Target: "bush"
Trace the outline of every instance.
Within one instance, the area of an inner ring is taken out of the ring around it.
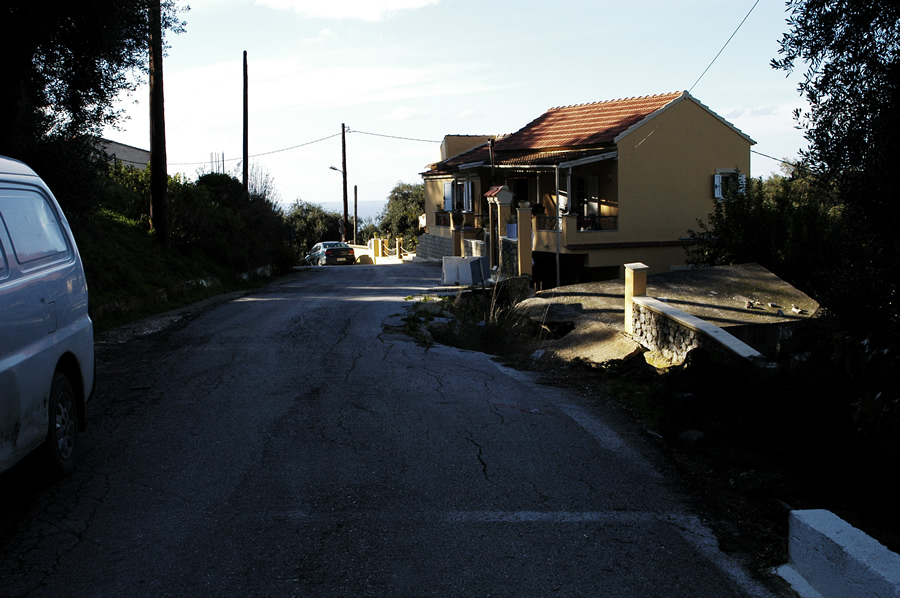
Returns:
[[[833,281],[834,266],[842,260],[845,231],[843,213],[831,196],[823,196],[821,191],[814,191],[808,176],[801,173],[790,177],[774,176],[768,179],[747,179],[743,189],[738,186],[736,176],[725,192],[725,199],[717,202],[706,224],[698,218],[698,230],[688,230],[689,236],[697,243],[687,249],[686,263],[693,267],[727,265],[742,263],[758,263],[780,277],[822,301]]]

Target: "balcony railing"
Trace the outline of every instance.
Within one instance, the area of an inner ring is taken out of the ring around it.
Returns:
[[[599,217],[594,216],[587,218],[579,218],[577,222],[578,231],[618,231],[618,220],[617,216],[605,216]]]
[[[536,230],[543,231],[553,231],[557,230],[558,222],[558,218],[554,216],[536,216],[535,219],[536,223],[535,224]]]
[[[482,214],[477,214],[463,211],[462,216],[463,220],[461,225],[465,228],[484,228],[488,218]],[[452,223],[451,211],[435,211],[435,225],[439,227],[450,227]]]

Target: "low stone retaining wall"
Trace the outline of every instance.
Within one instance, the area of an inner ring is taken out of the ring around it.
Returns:
[[[647,349],[658,352],[666,359],[672,362],[682,362],[690,351],[704,345],[712,344],[705,339],[702,334],[644,306],[636,305],[633,314],[633,338]]]
[[[644,296],[632,298],[633,306],[631,328],[631,336],[643,346],[659,353],[670,362],[681,363],[691,350],[701,347],[715,351],[727,351],[762,365],[767,361],[759,352],[722,329],[699,318],[690,315],[659,300]]]
[[[500,271],[501,275],[508,277],[518,276],[519,272],[518,263],[518,240],[505,237],[500,237]]]
[[[484,257],[488,255],[487,250],[487,246],[485,242],[477,239],[464,239],[464,251],[465,257]]]
[[[416,252],[417,256],[424,259],[440,259],[445,256],[453,255],[453,249],[450,237],[442,237],[427,233],[419,236]]]

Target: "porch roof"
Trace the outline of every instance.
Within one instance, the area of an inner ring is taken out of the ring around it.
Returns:
[[[551,168],[557,165],[575,160],[587,159],[607,154],[612,150],[613,146],[584,149],[572,149],[553,151],[535,151],[495,152],[494,163],[497,167],[542,167]],[[486,144],[448,160],[437,164],[427,173],[433,175],[453,172],[471,167],[490,167],[490,152]]]

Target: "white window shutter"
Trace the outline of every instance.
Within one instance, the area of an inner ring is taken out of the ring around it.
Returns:
[[[714,175],[714,198],[719,199],[723,199],[722,179],[723,179],[722,175],[716,174],[718,175]]]
[[[744,193],[746,190],[746,177],[744,174],[740,174],[738,178],[738,188],[741,193]]]
[[[453,182],[444,182],[444,211],[453,211]]]

